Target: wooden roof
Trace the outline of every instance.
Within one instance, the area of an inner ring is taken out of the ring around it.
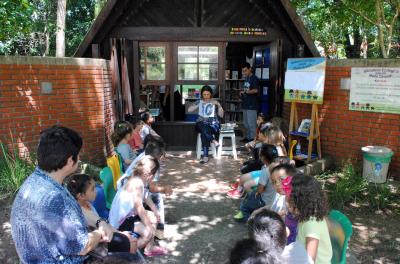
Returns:
[[[285,33],[292,42],[304,44],[307,51],[314,56],[320,56],[318,51],[309,33],[305,28],[303,23],[296,13],[289,0],[233,0],[229,1],[223,0],[108,0],[106,4],[92,25],[89,31],[75,53],[75,57],[81,57],[88,56],[90,44],[96,43],[100,43],[106,38],[113,35],[120,35],[132,28],[150,29],[159,28],[165,31],[168,27],[175,28],[196,28],[196,33],[202,30],[242,26],[253,27],[258,27],[278,30]]]

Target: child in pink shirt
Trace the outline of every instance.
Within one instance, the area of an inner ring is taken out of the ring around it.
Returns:
[[[140,135],[140,132],[144,124],[144,122],[140,120],[133,124],[133,131],[131,139],[129,141],[129,145],[138,153],[140,153],[143,148],[143,142]]]

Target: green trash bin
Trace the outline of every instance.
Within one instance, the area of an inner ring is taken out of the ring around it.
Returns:
[[[387,174],[390,162],[393,155],[394,154],[392,150],[388,148],[380,146],[366,146],[362,147],[363,157],[363,177],[370,182],[377,183],[382,183],[386,182]]]

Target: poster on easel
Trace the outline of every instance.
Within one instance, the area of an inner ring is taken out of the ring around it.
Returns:
[[[354,67],[351,71],[351,80],[349,104],[349,110],[358,111],[389,113],[400,114],[400,68],[370,68],[372,67],[358,68]]]
[[[284,89],[285,87],[284,102],[294,102],[314,104],[322,104],[323,100],[325,76],[326,64],[326,58],[296,58],[294,59],[288,59],[287,66],[287,70],[285,74],[285,82]]]

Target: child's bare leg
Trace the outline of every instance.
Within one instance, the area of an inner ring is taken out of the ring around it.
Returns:
[[[240,177],[239,186],[243,185],[244,183],[252,179],[250,173],[246,173],[248,174],[245,174]]]
[[[148,228],[141,223],[142,222],[138,222],[136,223],[135,224],[135,229],[134,227],[135,232],[139,234],[140,236],[137,241],[137,247],[141,249],[143,248],[147,248],[146,249],[150,246],[150,250],[149,248],[150,251],[153,245],[153,235]]]
[[[251,180],[246,181],[243,185],[245,191],[247,192],[251,192],[253,187],[257,185],[257,182],[253,179],[249,179]]]

